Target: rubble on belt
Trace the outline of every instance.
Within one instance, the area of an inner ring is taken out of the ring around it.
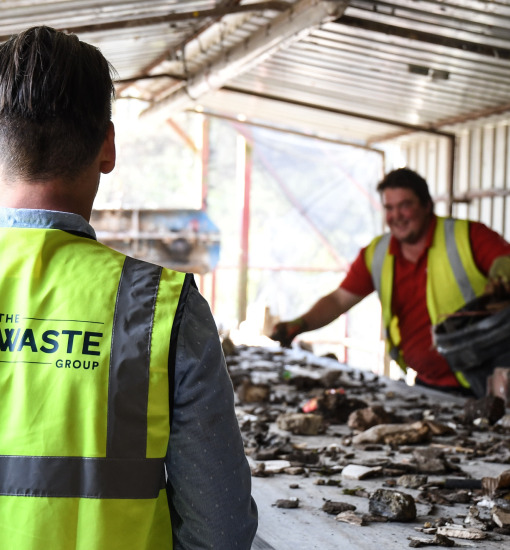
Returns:
[[[324,419],[322,415],[301,413],[286,413],[278,416],[276,420],[278,428],[288,431],[294,434],[309,435],[316,435],[325,431]]]
[[[416,517],[416,508],[414,499],[411,495],[398,491],[386,489],[377,489],[371,496],[369,500],[369,511],[374,514],[382,516],[392,521],[413,521]]]
[[[295,498],[291,499],[280,499],[276,501],[274,505],[278,508],[291,509],[298,508],[300,503],[299,499],[298,498]]]
[[[468,399],[463,410],[464,422],[466,423],[470,423],[475,421],[480,418],[486,419],[490,424],[494,424],[505,415],[505,402],[501,397],[493,396],[487,396],[480,399]]]
[[[352,524],[354,525],[363,526],[367,525],[367,521],[365,517],[351,510],[347,510],[338,514],[335,518],[337,522],[338,521]]]
[[[330,514],[337,515],[343,512],[349,511],[353,511],[357,508],[353,505],[348,503],[343,502],[331,501],[327,500],[324,504],[322,508],[326,513]]]
[[[254,476],[265,477],[276,476],[313,477],[316,485],[329,486],[347,498],[361,499],[369,513],[364,513],[351,503],[332,498],[322,503],[322,512],[339,522],[366,527],[382,520],[422,525],[420,537],[408,537],[412,547],[463,545],[452,541],[464,539],[475,541],[481,545],[485,539],[496,535],[506,537],[510,532],[510,468],[497,477],[471,478],[462,466],[472,461],[510,465],[510,424],[503,400],[496,396],[475,400],[466,400],[464,405],[453,407],[447,401],[431,400],[426,394],[389,390],[386,382],[372,373],[348,368],[332,358],[317,357],[310,353],[299,354],[287,349],[235,346],[225,340],[223,348],[236,397],[236,408],[246,453]],[[298,498],[282,498],[273,504],[278,508],[296,508],[306,504],[306,496]],[[463,520],[449,518],[447,510],[455,506],[464,506]],[[325,440],[327,435],[328,444],[316,444],[312,442]],[[363,487],[369,481],[371,488]]]
[[[456,546],[455,541],[443,535],[436,533],[433,539],[426,539],[415,537],[409,537],[410,542],[409,546],[414,548],[418,548],[430,546],[451,547]]]

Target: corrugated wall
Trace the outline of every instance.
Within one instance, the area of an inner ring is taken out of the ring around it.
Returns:
[[[481,221],[510,240],[510,115],[455,126],[445,129],[455,135],[455,155],[453,179],[453,216]],[[451,139],[441,136],[421,134],[399,138],[399,143],[407,166],[415,170],[427,179],[432,193],[436,200],[436,213],[442,215],[448,214],[448,200],[451,159],[450,148]]]

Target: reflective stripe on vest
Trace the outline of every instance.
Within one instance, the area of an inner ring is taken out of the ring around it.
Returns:
[[[427,307],[433,325],[438,323],[444,315],[455,311],[479,295],[483,290],[486,279],[479,271],[473,259],[469,241],[469,221],[438,217],[432,244],[428,252],[427,283]],[[373,240],[367,249],[365,259],[372,276],[373,283],[381,300],[383,320],[390,354],[395,359],[397,354],[395,349],[400,343],[398,320],[391,312],[394,258],[388,253],[391,234],[388,233]],[[433,285],[432,280],[441,280],[441,286]],[[445,288],[449,288],[447,293],[442,292]],[[453,289],[452,284],[458,287]]]
[[[371,266],[373,283],[378,295],[381,296],[382,289],[381,286],[382,277],[383,263],[387,255],[391,234],[387,233],[382,236],[377,243],[374,250],[372,262]]]
[[[444,232],[446,243],[446,248],[449,262],[456,280],[458,286],[462,294],[465,303],[466,303],[474,299],[476,295],[470,280],[462,262],[461,259],[455,236],[455,230],[454,228],[456,220],[452,218],[443,219],[444,227]]]
[[[124,262],[116,299],[111,349],[109,382],[106,457],[93,458],[79,457],[0,456],[0,495],[124,499],[141,499],[156,498],[165,485],[164,458],[146,458],[147,432],[147,406],[148,400],[151,339],[154,316],[154,309],[162,268],[128,257]]]
[[[476,280],[473,285],[461,259],[459,248],[460,246],[456,240],[455,229],[456,223],[468,222],[464,220],[456,220],[452,218],[437,218],[437,223],[436,232],[441,231],[441,226],[444,226],[444,233],[446,248],[446,258],[451,268],[457,284],[465,303],[474,299],[478,294],[480,286]],[[375,244],[370,270],[374,286],[380,297],[384,310],[391,307],[391,301],[383,301],[384,295],[384,291],[382,279],[383,267],[384,262],[388,255],[389,244],[391,235],[389,233],[382,236]],[[388,322],[391,315],[387,313],[384,316]],[[479,273],[474,274],[475,278]],[[391,274],[393,279],[393,271]],[[391,299],[391,292],[389,296]]]
[[[469,235],[469,222],[465,220],[438,218],[432,244],[428,252],[427,279],[427,306],[432,324],[438,324],[448,315],[462,307],[467,303],[483,293],[487,279],[478,269],[472,254]],[[433,282],[440,281],[439,285]]]

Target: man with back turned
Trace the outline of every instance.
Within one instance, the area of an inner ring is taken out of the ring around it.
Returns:
[[[197,290],[193,277],[125,256],[97,242],[95,234],[88,222],[101,175],[113,170],[115,163],[115,136],[111,120],[112,68],[98,49],[72,36],[47,27],[35,27],[19,34],[0,46],[0,314],[0,548],[7,550],[59,550],[250,549],[257,527],[257,510],[251,496],[250,473],[233,407],[233,393],[210,309]]]

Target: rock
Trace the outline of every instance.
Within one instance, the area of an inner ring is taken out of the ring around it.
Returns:
[[[415,475],[407,474],[399,477],[396,481],[397,485],[406,488],[417,489],[428,482],[428,477],[424,475]]]
[[[425,539],[413,537],[409,537],[410,542],[409,547],[418,548],[430,546],[451,547],[457,546],[455,542],[444,535],[436,534],[433,539]]]
[[[484,493],[492,497],[498,490],[506,489],[510,489],[510,470],[504,470],[499,476],[495,477],[482,477],[482,488]]]
[[[340,386],[343,375],[342,371],[335,369],[331,369],[333,370],[328,370],[321,376],[320,381],[324,388],[335,388]]]
[[[454,429],[450,426],[446,425],[433,420],[426,420],[425,422],[429,429],[431,434],[435,436],[451,435],[456,433]]]
[[[416,509],[415,502],[412,496],[402,492],[386,489],[378,489],[369,497],[369,511],[374,514],[382,516],[392,521],[413,521],[416,517]]]
[[[301,475],[305,473],[305,469],[303,467],[299,466],[292,466],[288,468],[285,468],[283,471],[284,473],[290,475]]]
[[[496,396],[490,395],[477,400],[473,399],[467,400],[463,410],[462,417],[464,422],[468,424],[473,422],[479,418],[486,418],[490,424],[496,423],[499,419],[503,417],[505,413],[505,403],[503,399]]]
[[[329,479],[325,480],[325,479],[320,478],[313,482],[317,485],[324,486],[334,486],[339,487],[343,484],[341,480],[333,479]]]
[[[294,498],[290,499],[281,499],[277,500],[274,504],[277,508],[292,509],[298,508],[300,503],[300,502],[298,498]]]
[[[363,516],[358,515],[353,511],[346,511],[340,513],[335,517],[336,521],[339,521],[355,525],[362,526],[368,525]]]
[[[418,472],[432,474],[440,474],[448,472],[451,468],[444,455],[444,451],[442,449],[433,447],[423,448],[415,449],[413,453],[413,457],[416,463]]]
[[[317,414],[291,413],[285,413],[278,416],[276,422],[279,429],[285,430],[297,435],[316,435],[323,432],[325,429],[324,421],[322,416]]]
[[[330,389],[325,391],[322,395],[318,397],[317,402],[318,409],[325,419],[334,424],[342,424],[346,423],[351,413],[356,410],[362,408],[366,408],[367,403],[359,399],[347,397],[343,390]]]
[[[282,472],[287,469],[291,467],[291,463],[286,460],[269,460],[263,462],[264,466],[264,472],[267,474],[273,474]]]
[[[487,530],[489,521],[484,520],[481,516],[479,508],[476,506],[470,506],[468,512],[467,516],[465,518],[463,523],[467,526],[472,527],[483,530],[483,531]]]
[[[257,464],[252,464],[250,465],[251,473],[253,477],[267,477],[272,474],[269,473],[265,471],[265,464],[263,463],[259,463]]]
[[[356,445],[372,443],[382,443],[400,445],[423,442],[429,439],[430,431],[426,422],[419,421],[408,424],[385,424],[377,425],[353,437],[353,443]]]
[[[510,430],[510,414],[506,414],[498,421],[498,425],[500,425],[505,429]]]
[[[396,421],[395,415],[385,410],[383,406],[376,405],[376,406],[359,409],[353,412],[349,415],[347,423],[350,429],[360,431],[364,431],[374,426],[382,424],[390,424]]]
[[[269,399],[270,387],[266,384],[254,384],[245,378],[238,387],[237,390],[237,394],[239,398],[242,403],[246,403],[267,402]]]
[[[495,523],[501,528],[510,527],[510,511],[504,509],[497,506],[494,506],[491,511],[492,513],[492,518]]]
[[[373,467],[369,467],[355,464],[349,464],[343,468],[342,473],[342,477],[346,479],[361,480],[376,476],[382,472],[382,466]]]
[[[233,356],[237,354],[237,350],[235,345],[232,340],[228,337],[224,337],[221,343],[224,355],[227,357]]]
[[[437,529],[437,534],[444,535],[448,537],[464,539],[469,540],[481,540],[486,538],[487,534],[479,529],[473,528],[468,528],[458,525],[446,525],[444,526],[439,526]]]
[[[323,505],[322,510],[329,514],[337,515],[340,513],[348,511],[352,511],[356,510],[356,506],[348,503],[331,501],[327,500]]]
[[[295,463],[304,464],[316,464],[320,461],[320,456],[319,452],[315,449],[293,449],[289,452],[281,453],[280,458],[291,461],[294,465],[298,465]]]

